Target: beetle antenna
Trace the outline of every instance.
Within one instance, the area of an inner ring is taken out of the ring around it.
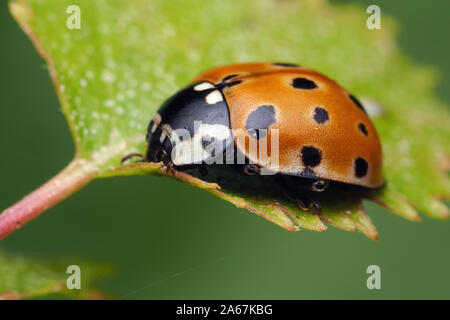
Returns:
[[[136,162],[142,162],[144,158],[144,155],[140,153],[131,153],[129,154],[128,154],[121,158],[121,165],[122,165],[129,159],[135,157],[139,157],[142,158],[138,161]]]

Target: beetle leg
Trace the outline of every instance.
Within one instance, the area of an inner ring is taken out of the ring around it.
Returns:
[[[297,195],[295,198],[296,202],[301,209],[305,211],[310,211],[312,208],[312,213],[316,214],[320,214],[321,212],[321,208],[318,202],[315,200],[314,199],[303,196],[301,196]]]
[[[243,169],[243,172],[248,175],[259,175],[261,170],[259,166],[255,164],[246,164]]]
[[[302,210],[307,211],[313,206],[313,201],[310,199],[306,197],[296,195],[294,199],[297,204]]]
[[[328,181],[322,180],[315,180],[311,185],[310,189],[315,192],[322,192],[328,187],[329,183]]]
[[[321,214],[321,209],[319,203],[315,200],[305,195],[298,194],[298,192],[288,185],[281,179],[274,177],[274,182],[280,189],[287,198],[295,203],[304,211],[309,211],[312,209],[312,214]]]
[[[135,157],[140,157],[141,159],[136,162],[142,162],[144,157],[144,155],[139,153],[131,153],[126,155],[121,158],[121,165],[122,165],[129,159]]]
[[[320,215],[321,213],[321,208],[319,204],[316,200],[312,199],[310,200],[312,201],[314,208],[313,213],[316,214]]]
[[[295,199],[298,206],[304,211],[309,211],[314,214],[320,215],[321,211],[321,207],[317,201],[311,198],[297,195]]]

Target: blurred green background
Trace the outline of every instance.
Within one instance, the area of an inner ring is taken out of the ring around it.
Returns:
[[[363,299],[398,298],[450,298],[450,255],[447,246],[450,242],[450,224],[425,217],[422,223],[411,223],[370,204],[366,204],[369,214],[379,231],[380,239],[378,243],[369,240],[359,233],[349,233],[330,227],[324,234],[310,231],[289,232],[211,195],[167,178],[151,177],[126,177],[97,180],[0,243],[0,248],[9,252],[35,256],[88,258],[112,263],[118,267],[118,274],[99,283],[99,288],[120,298],[131,299],[238,299],[242,298],[273,299],[359,298]],[[7,207],[54,175],[72,159],[74,146],[43,61],[38,55],[28,39],[9,14],[6,1],[2,1],[0,11],[1,48],[0,53],[0,146],[2,153],[0,160],[0,210]],[[450,44],[445,34],[450,28],[448,17],[450,2],[443,1],[331,1],[336,4],[360,3],[362,16],[368,4],[379,4],[383,14],[390,14],[399,20],[399,44],[414,61],[437,67],[442,79],[436,93],[450,105]],[[366,286],[366,268],[372,264],[380,265],[382,274],[382,289],[370,291]]]

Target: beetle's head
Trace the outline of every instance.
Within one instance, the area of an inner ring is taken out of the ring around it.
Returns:
[[[207,149],[208,142],[227,139],[231,138],[230,129],[230,123],[228,107],[221,91],[210,82],[200,82],[189,86],[175,94],[162,105],[149,124],[146,138],[148,146],[146,154],[145,161],[157,162],[162,161],[166,163],[171,161],[176,165],[185,165],[202,162],[211,157]]]

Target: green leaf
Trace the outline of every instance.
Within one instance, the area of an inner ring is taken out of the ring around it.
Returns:
[[[102,299],[106,297],[103,294],[92,287],[93,283],[104,277],[111,275],[113,269],[109,266],[96,264],[78,259],[72,261],[68,259],[60,260],[47,260],[31,258],[26,258],[22,256],[9,256],[0,251],[0,300],[7,299],[20,299],[41,297],[49,294],[78,299]],[[68,278],[71,274],[66,273],[67,267],[74,264],[80,267],[81,273],[81,289],[67,289],[66,282]]]
[[[357,96],[364,97],[369,109],[382,112],[372,112],[374,122],[383,144],[386,188],[362,195],[413,221],[419,220],[417,209],[434,218],[449,219],[449,209],[439,199],[450,197],[450,182],[447,174],[450,150],[450,118],[448,110],[433,94],[436,78],[434,69],[414,65],[398,48],[393,35],[396,23],[383,14],[383,30],[367,30],[365,9],[361,7],[333,7],[322,1],[304,1],[238,0],[222,1],[138,0],[131,4],[125,1],[75,0],[81,11],[81,30],[66,28],[67,9],[74,1],[15,0],[10,2],[11,11],[48,64],[49,71],[76,144],[76,155],[68,174],[65,170],[58,177],[58,186],[52,181],[4,213],[3,224],[0,217],[0,235],[5,235],[25,223],[96,177],[138,174],[166,174],[206,190],[240,207],[245,208],[289,230],[304,228],[319,231],[326,230],[326,223],[348,231],[360,230],[370,238],[377,239],[377,231],[361,206],[361,195],[339,194],[321,195],[322,214],[318,215],[303,211],[279,195],[271,197],[256,196],[199,180],[186,174],[167,172],[155,164],[142,164],[120,167],[120,158],[127,153],[145,151],[145,128],[151,116],[164,100],[190,81],[198,73],[214,66],[245,61],[275,61],[299,63],[316,69],[337,80]],[[37,200],[49,190],[57,192],[48,205]],[[32,214],[23,213],[31,207]]]

